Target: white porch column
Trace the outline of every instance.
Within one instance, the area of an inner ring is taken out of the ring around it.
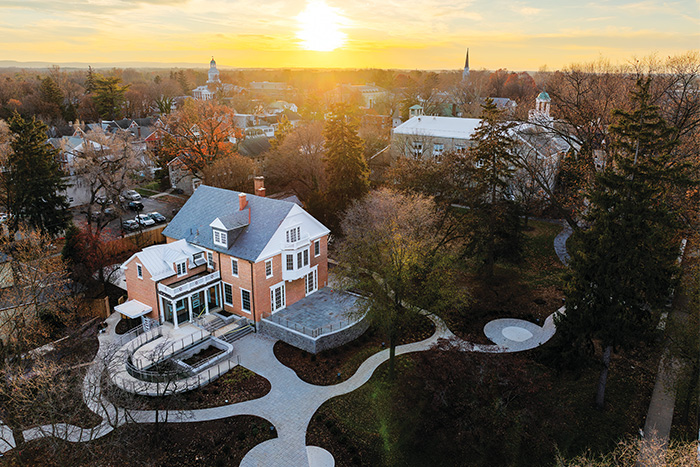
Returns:
[[[192,322],[193,320],[192,300],[191,298],[193,294],[188,295],[186,299],[187,301],[186,305],[187,304],[189,316],[189,321]]]
[[[177,303],[179,301],[175,300],[177,301],[173,301],[173,317],[174,325],[175,329],[179,328],[178,316]]]

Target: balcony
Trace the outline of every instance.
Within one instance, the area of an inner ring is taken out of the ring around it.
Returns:
[[[291,281],[296,280],[310,273],[311,270],[310,265],[303,266],[299,268],[296,268],[292,270],[288,270],[284,266],[282,276],[284,281]],[[295,265],[296,267],[296,262]]]
[[[168,286],[160,283],[158,285],[158,291],[172,298],[194,290],[221,279],[219,270],[211,273],[202,273],[192,276]]]

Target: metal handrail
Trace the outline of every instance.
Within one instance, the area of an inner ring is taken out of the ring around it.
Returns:
[[[357,319],[350,319],[340,320],[330,324],[315,328],[308,328],[295,322],[291,322],[287,319],[280,318],[273,315],[263,318],[263,319],[288,328],[300,332],[313,338],[319,337],[321,335],[333,332],[344,328],[361,321],[361,317]]]

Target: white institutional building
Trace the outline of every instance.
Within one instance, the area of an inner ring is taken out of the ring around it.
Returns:
[[[208,79],[205,85],[197,87],[192,91],[194,99],[199,100],[212,100],[218,88],[222,86],[219,75],[214,58],[212,57],[210,64],[210,68],[208,72]]]

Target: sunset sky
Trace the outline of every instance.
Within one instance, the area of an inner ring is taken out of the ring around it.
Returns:
[[[462,67],[465,48],[470,47],[472,69],[505,67],[512,70],[536,70],[544,65],[553,70],[571,63],[607,58],[616,63],[657,52],[662,57],[700,48],[700,0],[630,2],[619,0],[572,1],[554,0],[522,1],[387,0],[377,1],[299,0],[0,0],[0,60],[90,63],[96,65],[107,62],[200,63],[205,67],[213,54],[220,67],[368,67],[422,69],[453,69]]]

